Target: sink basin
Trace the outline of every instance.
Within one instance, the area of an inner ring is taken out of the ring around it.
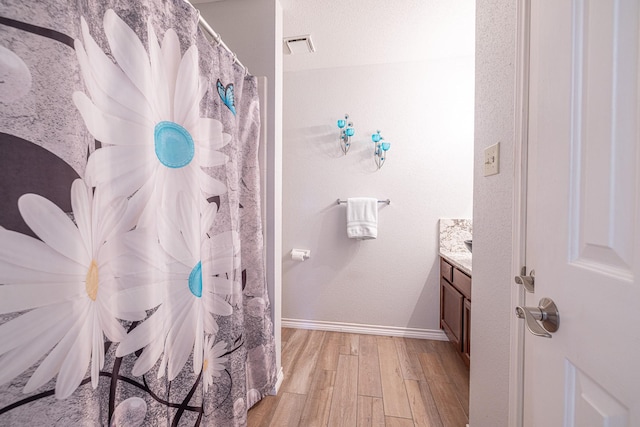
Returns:
[[[467,249],[471,252],[472,252],[472,240],[465,240],[464,243]]]

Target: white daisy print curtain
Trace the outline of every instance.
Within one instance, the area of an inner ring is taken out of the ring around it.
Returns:
[[[249,408],[273,389],[276,380],[274,340],[264,274],[257,150],[260,123],[256,79],[236,65],[228,51],[208,41],[198,27],[198,11],[182,0],[68,0],[46,1],[3,0],[0,10],[0,426],[245,426]]]

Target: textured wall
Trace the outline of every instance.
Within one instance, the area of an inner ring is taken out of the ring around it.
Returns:
[[[473,130],[473,56],[434,61],[322,69],[285,73],[284,111],[283,246],[283,318],[439,330],[438,217],[470,217],[472,206]],[[336,198],[368,196],[391,200],[391,206],[380,206],[378,239],[366,241],[348,239],[346,235],[346,206],[336,206]],[[340,150],[336,122],[349,112],[356,131],[352,149],[345,157]],[[391,144],[388,161],[380,171],[375,170],[371,135],[377,128]],[[294,247],[311,249],[311,259],[303,262],[291,260],[287,253]]]
[[[473,280],[472,299],[473,303],[472,320],[473,325],[470,412],[470,427],[505,427],[508,421],[509,327],[510,318],[513,314],[510,299],[511,287],[513,283],[511,260],[512,242],[514,106],[514,76],[516,24],[516,2],[509,0],[476,0],[476,72],[474,205],[473,213],[474,225]],[[500,174],[488,177],[482,177],[484,149],[498,141],[501,143],[500,164]]]

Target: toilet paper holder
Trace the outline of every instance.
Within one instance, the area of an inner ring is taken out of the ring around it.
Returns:
[[[310,258],[310,252],[312,252],[308,249],[301,249],[293,248],[291,251],[291,259],[298,261],[305,261],[305,260]]]

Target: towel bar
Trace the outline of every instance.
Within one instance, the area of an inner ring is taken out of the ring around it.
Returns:
[[[387,200],[378,200],[378,203],[383,203],[389,205],[391,204],[390,199],[385,199]],[[337,204],[343,204],[348,203],[346,202],[348,201],[344,200],[337,199]]]

